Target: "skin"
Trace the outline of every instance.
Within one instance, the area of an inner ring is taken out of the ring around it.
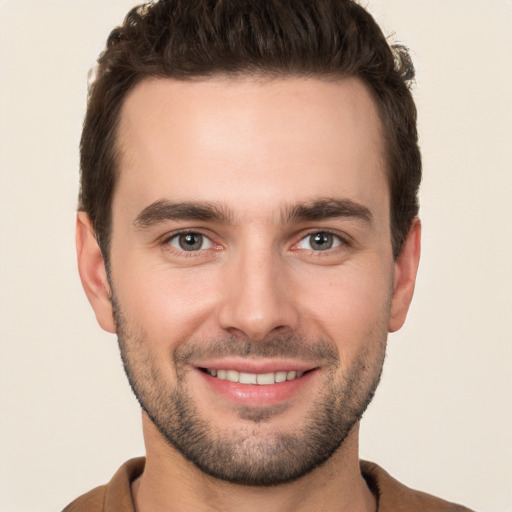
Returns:
[[[120,178],[114,195],[110,283],[87,214],[77,214],[77,245],[80,276],[101,328],[116,333],[112,307],[112,288],[126,322],[128,343],[138,357],[150,360],[170,390],[176,386],[178,377],[169,354],[181,346],[225,337],[257,345],[277,336],[300,336],[306,340],[326,340],[340,357],[333,379],[340,382],[363,355],[368,370],[361,378],[361,388],[380,373],[387,333],[402,327],[412,297],[420,250],[420,223],[415,218],[398,260],[392,257],[389,203],[381,122],[370,94],[356,78],[331,83],[317,79],[289,78],[266,81],[254,78],[238,79],[217,78],[189,83],[157,78],[140,83],[126,98],[120,122]],[[376,510],[376,501],[359,472],[357,422],[341,446],[327,462],[295,481],[273,487],[242,486],[206,475],[168,444],[147,415],[142,413],[147,456],[146,470],[132,487],[137,510],[309,511]],[[256,440],[272,442],[275,432],[292,433],[314,413],[313,403],[326,389],[327,368],[302,356],[286,363],[316,366],[305,386],[297,386],[288,397],[276,399],[281,408],[259,424],[243,416],[243,406],[257,412],[268,405],[264,396],[237,399],[226,397],[210,386],[196,367],[240,366],[241,357],[205,357],[184,369],[189,394],[200,418],[208,422],[214,433],[233,436],[250,431]],[[200,219],[141,217],[141,213],[157,201],[215,205],[227,218]],[[298,219],[286,214],[298,205],[311,205],[320,199],[355,204],[367,213]],[[199,251],[182,251],[176,233],[183,229],[206,236],[208,241]],[[335,235],[333,248],[319,251],[311,247],[311,234],[329,231]],[[273,361],[259,357],[249,363],[267,368]]]

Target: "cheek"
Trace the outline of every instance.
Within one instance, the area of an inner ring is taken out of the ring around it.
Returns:
[[[166,344],[175,344],[185,340],[212,321],[212,312],[215,304],[214,285],[214,276],[194,269],[176,272],[166,266],[157,266],[149,267],[136,261],[125,261],[117,267],[117,271],[113,277],[116,295],[125,316],[134,327],[144,331],[154,340],[165,340]]]
[[[392,278],[391,270],[375,265],[370,265],[365,268],[348,266],[333,270],[330,275],[312,277],[310,281],[305,283],[298,300],[302,302],[303,310],[310,324],[315,325],[317,329],[325,330],[324,335],[328,336],[338,344],[342,344],[345,349],[352,347],[356,348],[366,339],[372,339],[376,330],[383,330],[387,333],[387,325],[390,309]]]
[[[176,270],[164,264],[148,265],[144,258],[133,257],[113,260],[113,283],[117,298],[125,316],[133,328],[144,332],[164,350],[193,338],[198,339],[222,335],[217,319],[220,300],[227,300],[225,291],[226,283],[222,269],[213,265]],[[279,287],[282,292],[280,300],[289,301],[300,314],[300,332],[313,337],[326,337],[337,344],[341,352],[353,351],[383,325],[387,332],[392,274],[392,265],[371,254],[364,258],[335,267],[311,267],[305,272],[291,265],[281,276]]]

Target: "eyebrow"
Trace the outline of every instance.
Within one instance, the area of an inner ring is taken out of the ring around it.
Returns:
[[[216,204],[207,202],[181,202],[177,203],[165,200],[158,200],[143,209],[134,220],[134,224],[137,229],[143,230],[167,220],[183,220],[212,221],[220,223],[233,223],[231,213],[225,208]],[[372,214],[367,207],[348,199],[341,199],[325,198],[306,203],[301,203],[285,207],[281,213],[281,217],[285,223],[324,220],[330,218],[352,218],[362,220],[368,223],[372,224]]]
[[[169,220],[186,220],[213,221],[227,223],[231,221],[231,216],[227,210],[215,204],[207,202],[182,202],[176,203],[165,200],[159,200],[154,202],[142,210],[137,216],[134,221],[134,225],[139,229],[145,229],[162,222]]]
[[[372,223],[373,217],[370,210],[365,206],[348,199],[342,199],[327,198],[323,199],[319,199],[309,203],[302,203],[286,208],[283,212],[283,217],[287,222],[310,221],[314,221],[323,220],[331,218],[353,218],[357,220],[361,220],[369,224]]]

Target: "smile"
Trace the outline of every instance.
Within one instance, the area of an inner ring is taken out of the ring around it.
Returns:
[[[303,376],[305,372],[301,371],[281,371],[266,373],[255,374],[255,373],[240,372],[236,370],[221,370],[207,368],[203,370],[212,376],[222,380],[227,380],[236,383],[258,385],[272,385],[272,384],[295,380]]]

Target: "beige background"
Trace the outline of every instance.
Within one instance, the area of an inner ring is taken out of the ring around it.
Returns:
[[[368,5],[385,27],[413,49],[418,71],[416,95],[419,108],[425,176],[421,198],[424,230],[424,249],[415,301],[406,327],[391,339],[383,383],[362,425],[362,456],[377,462],[405,483],[487,512],[512,512],[512,291],[512,161],[511,154],[512,136],[512,2],[508,0],[369,0]],[[114,337],[101,332],[81,290],[75,266],[73,233],[78,161],[77,148],[85,102],[87,74],[113,25],[119,22],[133,0],[0,0],[0,337],[0,508],[2,512],[57,511],[79,494],[108,479],[125,459],[143,453],[138,408],[125,381]]]

